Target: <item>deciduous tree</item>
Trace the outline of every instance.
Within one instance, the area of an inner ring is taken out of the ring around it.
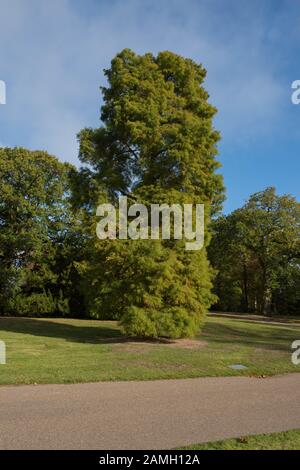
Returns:
[[[92,168],[90,179],[99,186],[99,201],[116,203],[119,195],[127,195],[131,201],[144,203],[147,207],[152,203],[204,203],[206,207],[206,225],[208,226],[211,212],[219,211],[223,198],[222,178],[216,171],[219,166],[216,158],[219,133],[213,128],[213,120],[216,110],[208,101],[209,96],[203,85],[206,73],[205,69],[191,60],[169,52],[163,52],[155,56],[151,54],[138,55],[126,48],[112,60],[111,66],[105,73],[108,83],[107,87],[102,88],[104,102],[101,115],[103,125],[97,129],[83,129],[79,136],[81,161]],[[92,313],[100,318],[113,316],[119,318],[128,334],[143,336],[192,336],[199,330],[207,310],[213,300],[211,292],[212,273],[207,260],[206,249],[187,253],[184,241],[175,240],[105,240],[95,242],[93,262],[81,264],[86,280],[85,290],[87,302]],[[206,230],[206,246],[209,240],[209,234]]]

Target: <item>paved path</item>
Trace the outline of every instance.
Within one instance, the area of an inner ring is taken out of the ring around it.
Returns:
[[[262,379],[243,377],[200,378],[196,379],[142,382],[107,382],[88,384],[61,385],[13,386],[0,386],[0,449],[166,449],[188,444],[209,441],[252,433],[280,431],[300,427],[300,373],[288,375]]]

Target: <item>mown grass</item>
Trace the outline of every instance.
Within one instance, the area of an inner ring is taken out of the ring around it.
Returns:
[[[300,366],[296,366],[291,363],[291,342],[300,338],[300,327],[285,325],[274,325],[254,323],[225,318],[215,318],[209,317],[202,332],[191,345],[180,341],[174,344],[128,341],[122,334],[116,322],[91,320],[7,318],[3,316],[0,320],[0,340],[5,341],[7,350],[7,365],[0,365],[0,384],[67,383],[115,380],[141,380],[217,376],[244,375],[257,376],[279,374],[289,372],[300,372]],[[248,369],[236,371],[227,367],[231,364],[244,364]]]
[[[292,430],[290,431],[277,433],[248,436],[236,439],[231,439],[202,444],[198,444],[181,448],[184,450],[300,450],[300,430]]]

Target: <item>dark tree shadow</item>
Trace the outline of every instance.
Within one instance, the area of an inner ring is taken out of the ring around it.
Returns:
[[[83,321],[77,325],[61,322],[59,318],[50,320],[37,318],[9,317],[0,317],[0,335],[2,331],[38,336],[41,337],[60,338],[71,342],[75,342],[97,344],[106,344],[117,343],[136,342],[168,344],[173,342],[164,338],[156,339],[146,339],[126,336],[112,321],[99,321],[95,320],[95,326],[86,326],[83,320],[76,320],[79,322]]]
[[[269,350],[281,350],[286,351],[288,347],[295,338],[295,333],[290,329],[279,327],[281,329],[270,328],[268,325],[256,324],[255,325],[251,322],[242,322],[246,325],[244,329],[242,325],[230,326],[222,324],[212,323],[208,321],[203,330],[202,336],[206,339],[216,342],[227,344],[246,346],[252,346],[258,348]],[[255,329],[249,329],[250,324]]]
[[[3,331],[26,334],[42,337],[59,338],[72,342],[91,343],[105,343],[122,341],[126,340],[126,338],[117,327],[115,329],[111,324],[111,322],[107,322],[99,321],[99,325],[92,326],[78,325],[60,322],[59,319],[48,320],[44,319],[7,317],[0,317],[0,332]]]
[[[41,337],[60,338],[67,341],[74,342],[97,344],[104,344],[134,342],[169,344],[174,341],[163,338],[155,339],[146,339],[130,337],[123,334],[116,324],[110,321],[95,321],[94,326],[87,326],[84,320],[79,320],[75,326],[69,322],[64,323],[62,319],[41,319],[17,317],[0,317],[0,331],[19,333]],[[248,326],[255,326],[250,322],[243,322],[245,326],[240,325],[228,325],[212,322],[208,320],[199,338],[219,343],[245,346],[251,346],[268,350],[286,350],[288,345],[295,339],[295,332],[291,329],[286,329],[282,327],[279,329],[274,329],[261,324],[252,329]]]

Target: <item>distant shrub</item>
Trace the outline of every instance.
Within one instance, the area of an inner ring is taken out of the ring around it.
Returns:
[[[24,316],[41,316],[54,314],[56,310],[56,306],[57,302],[53,298],[52,293],[41,292],[43,293],[34,293],[28,296],[22,295],[17,295],[10,303],[10,308],[11,312],[17,315]]]

